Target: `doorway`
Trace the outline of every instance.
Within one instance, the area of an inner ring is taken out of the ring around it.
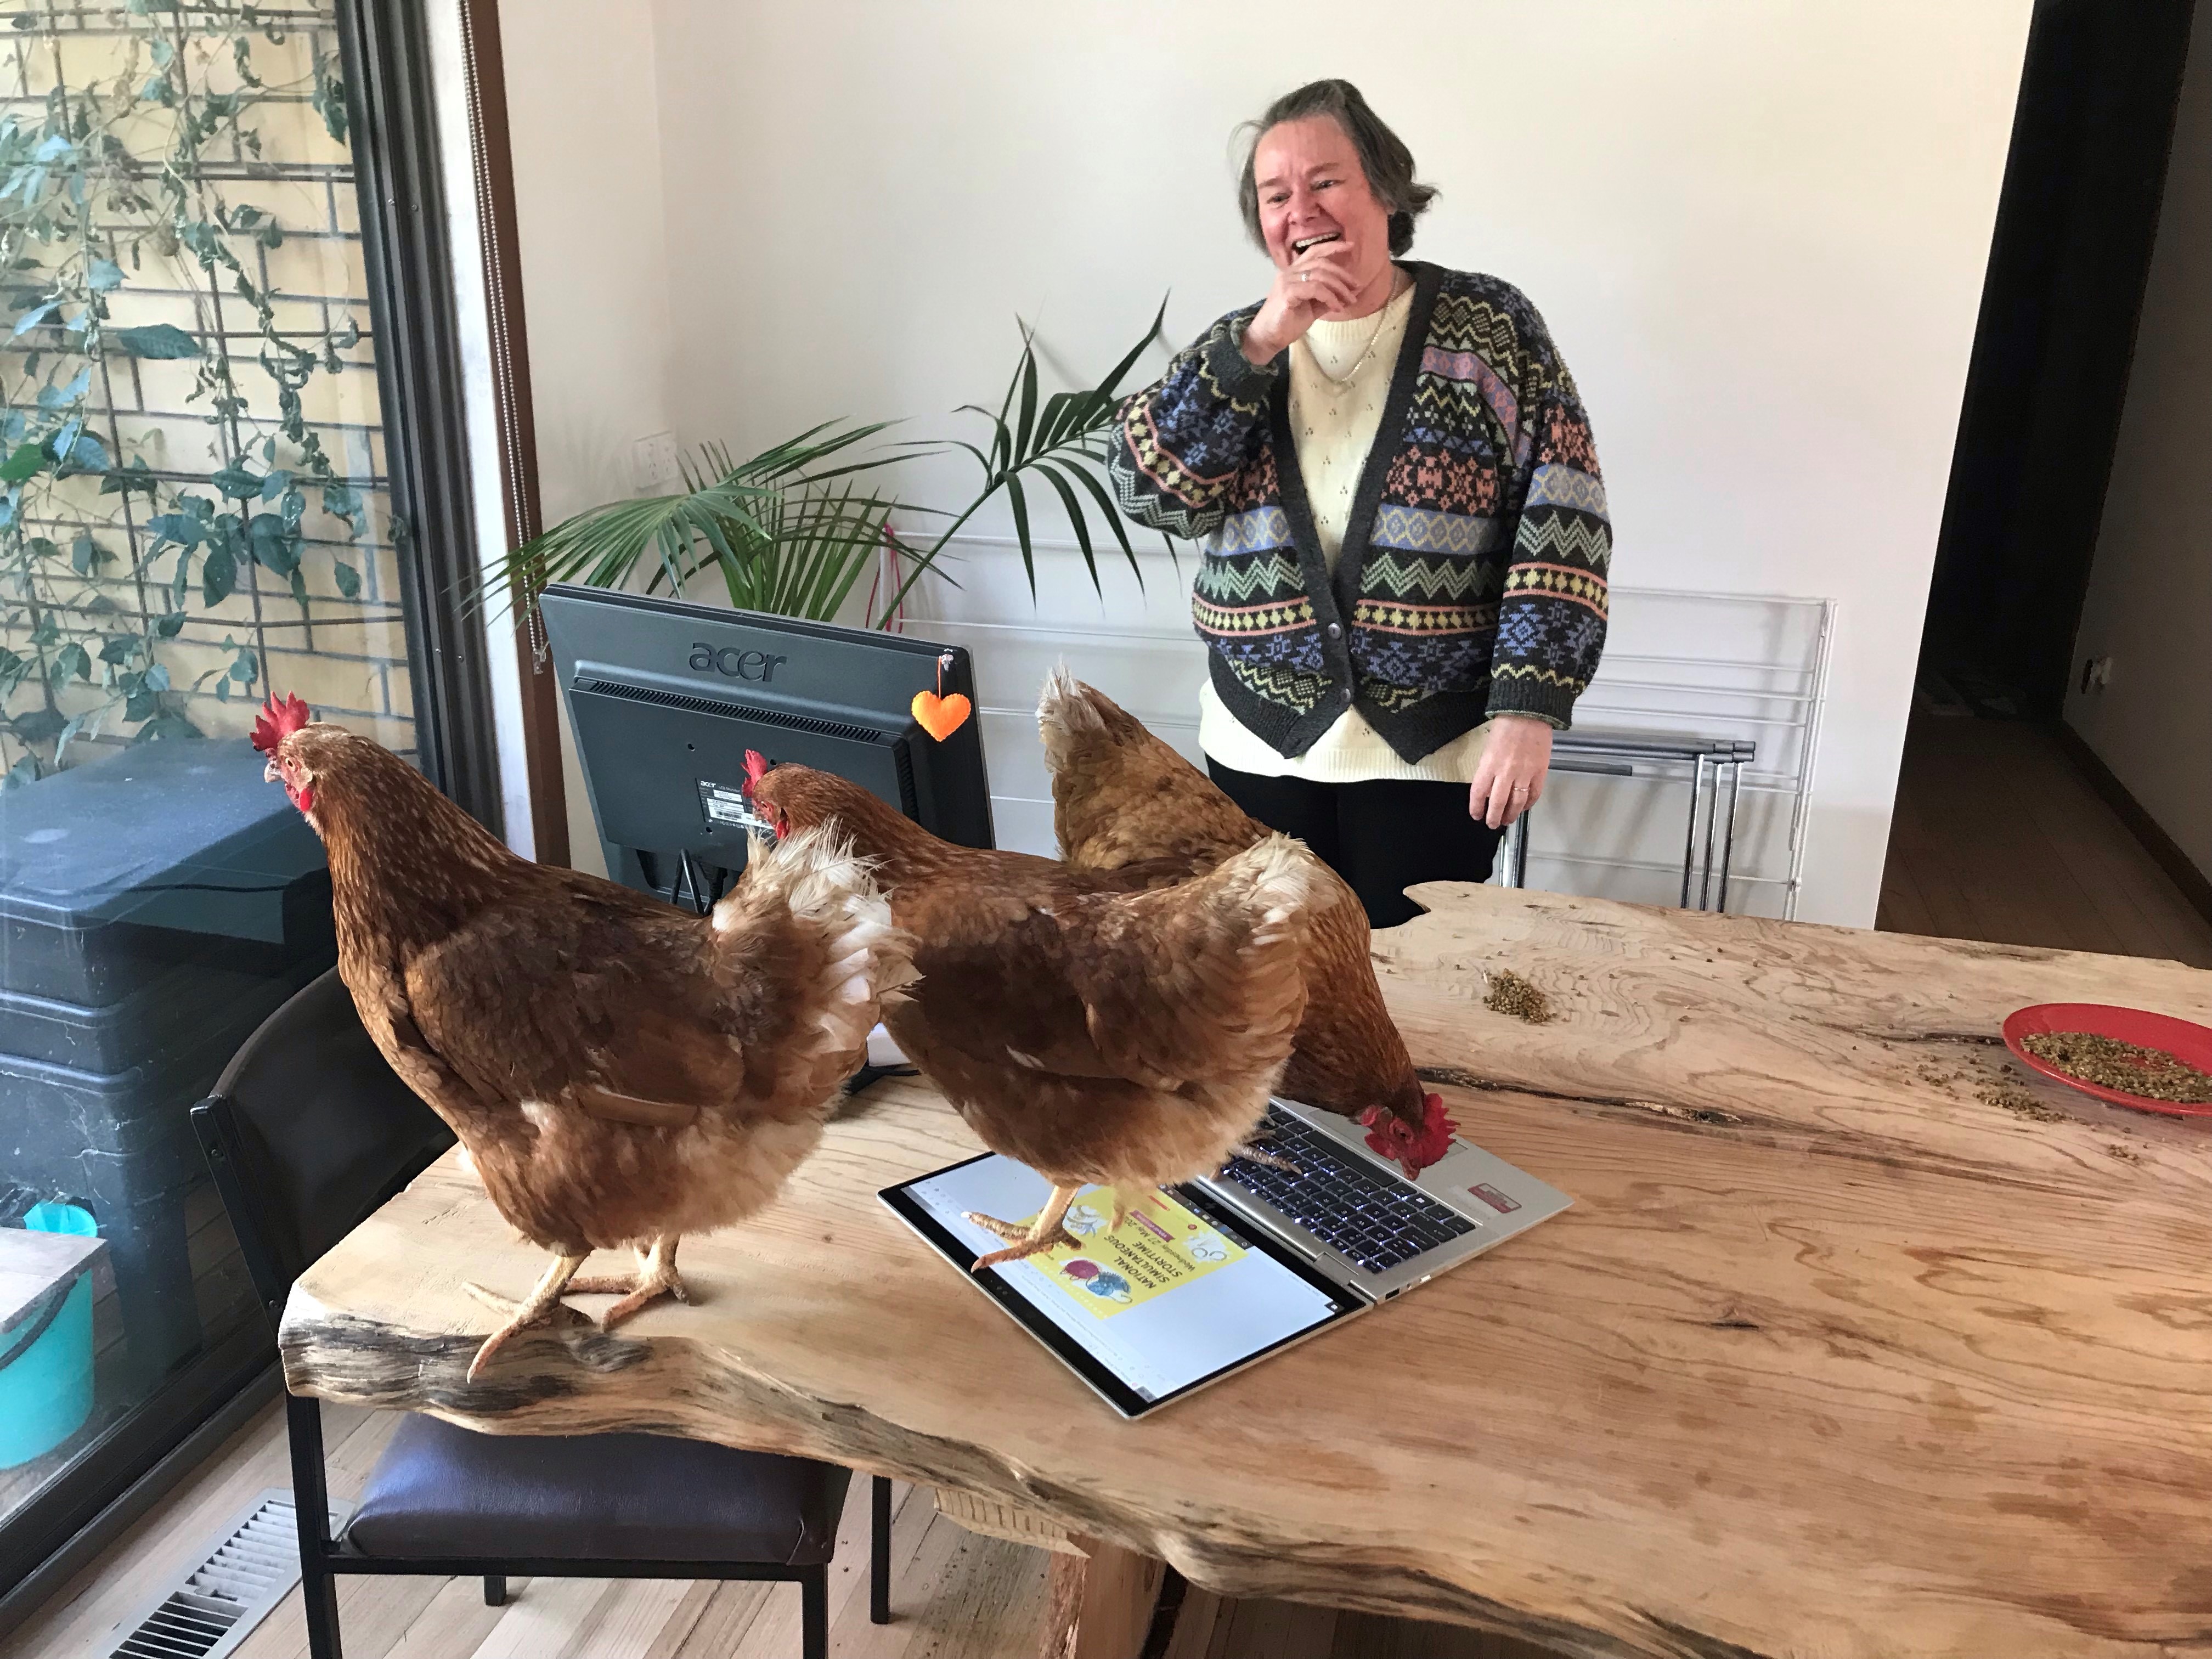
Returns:
[[[2122,434],[2152,422],[2178,336],[2192,331],[2194,306],[2160,299],[2191,278],[2212,180],[2201,133],[2212,133],[2212,41],[2191,40],[2195,0],[2161,0],[2119,9],[2089,0],[2040,0],[2034,13],[1931,588],[1878,926],[1889,929],[2179,958],[2212,967],[2212,885],[2173,833],[2172,813],[2148,809],[2079,728],[2108,656],[2078,661],[2086,597],[2120,579],[2141,556],[2107,507],[2149,485],[2141,453],[2122,453]]]

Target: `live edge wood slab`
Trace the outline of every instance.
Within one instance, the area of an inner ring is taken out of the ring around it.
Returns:
[[[2008,1067],[1996,1034],[2006,1012],[2035,1000],[2106,1000],[2212,1020],[2212,975],[2166,963],[1639,908],[1587,899],[1444,885],[1419,890],[1431,913],[1376,940],[1377,966],[1412,1048],[1471,1139],[1576,1195],[1566,1215],[1340,1330],[1135,1425],[1124,1425],[879,1207],[877,1188],[969,1154],[975,1143],[927,1086],[884,1084],[852,1103],[770,1213],[684,1249],[696,1306],[659,1306],[611,1337],[580,1325],[517,1344],[472,1388],[463,1371],[488,1320],[461,1280],[525,1289],[542,1267],[448,1159],[318,1263],[294,1291],[282,1339],[294,1389],[510,1432],[652,1429],[812,1455],[949,1488],[1174,1565],[1204,1587],[1466,1623],[1591,1656],[2212,1655],[2212,1125],[2112,1109]],[[1505,966],[1541,987],[1558,1018],[1533,1027],[1483,1007],[1485,971]],[[1977,1097],[2008,1074],[2033,1109]]]

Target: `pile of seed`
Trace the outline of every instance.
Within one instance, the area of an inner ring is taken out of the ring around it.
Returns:
[[[1489,974],[1489,986],[1483,1002],[1489,1010],[1521,1019],[1532,1024],[1547,1023],[1553,1017],[1547,995],[1530,981],[1510,969],[1496,969]]]
[[[2212,1077],[2164,1051],[2086,1032],[2057,1031],[2027,1036],[2021,1040],[2023,1048],[2071,1078],[2157,1100],[2185,1104],[2212,1104]]]
[[[2067,1114],[2045,1104],[2011,1082],[2001,1080],[1977,1090],[1977,1098],[1984,1103],[1998,1107],[2027,1120],[2039,1122],[2062,1122],[2069,1121]]]

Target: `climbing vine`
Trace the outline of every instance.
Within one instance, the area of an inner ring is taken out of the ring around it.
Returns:
[[[258,701],[271,629],[312,646],[319,597],[361,598],[374,487],[356,454],[331,455],[309,405],[317,379],[368,374],[356,304],[295,299],[270,269],[289,234],[282,204],[350,191],[344,89],[324,13],[238,4],[131,0],[108,9],[46,0],[0,21],[0,757],[10,787],[65,766],[88,740],[176,738],[208,730],[208,702]],[[300,162],[303,131],[331,159]]]

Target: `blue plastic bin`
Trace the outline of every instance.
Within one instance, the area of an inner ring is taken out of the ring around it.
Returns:
[[[74,1206],[49,1202],[34,1206],[24,1218],[27,1231],[85,1237],[91,1247],[60,1271],[54,1282],[23,1304],[8,1329],[0,1332],[0,1469],[11,1468],[43,1456],[82,1428],[91,1414],[94,1399],[91,1270],[97,1255],[97,1227],[91,1214]]]

